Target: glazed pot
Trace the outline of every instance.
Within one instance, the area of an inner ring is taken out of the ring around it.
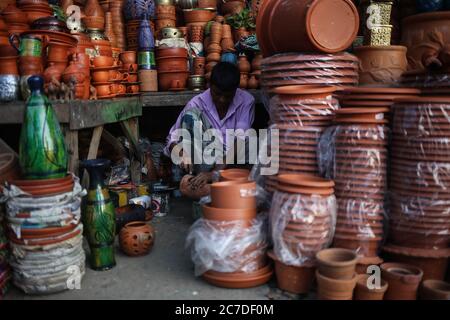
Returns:
[[[46,36],[41,37],[32,35],[25,34],[19,37],[14,33],[9,39],[11,44],[17,51],[21,57],[41,57],[49,42],[50,37]]]
[[[187,59],[183,57],[158,57],[160,58],[156,58],[156,62],[158,71],[188,71]]]
[[[420,290],[420,298],[423,300],[450,300],[450,284],[444,281],[436,280],[426,280],[422,282]]]
[[[382,278],[387,281],[389,286],[384,298],[386,300],[416,300],[418,288],[423,276],[422,270],[416,267],[405,264],[395,263],[381,263]]]
[[[24,76],[37,74],[39,75],[43,73],[43,62],[41,57],[23,56],[24,57],[19,57],[19,72],[21,76]]]
[[[245,220],[249,221],[250,220],[256,218],[256,208],[244,209],[227,209],[215,207],[208,205],[203,205],[202,210],[203,208],[203,217],[209,220],[224,221]]]
[[[374,285],[372,282],[368,284],[369,275],[365,274],[357,276],[358,278],[355,289],[354,296],[354,300],[383,300],[384,295],[388,287],[388,283],[384,280],[380,278],[380,288],[375,288],[377,287],[372,288],[369,286]]]
[[[159,71],[158,74],[158,85],[160,90],[163,91],[167,91],[170,89],[181,89],[186,88],[187,80],[189,75],[189,71]]]
[[[279,289],[295,294],[304,294],[309,292],[313,283],[315,275],[315,267],[311,266],[293,266],[287,265],[280,261],[275,255],[273,251],[269,251],[268,255],[275,263],[275,272],[277,280],[277,284]]]
[[[402,74],[406,71],[408,62],[406,56],[407,48],[403,46],[362,46],[355,48],[354,53],[360,60],[359,75],[359,81],[360,85],[373,85],[386,86],[398,84],[400,82]]]
[[[205,87],[205,83],[206,81],[205,76],[201,75],[190,75],[188,79],[188,87],[190,90],[197,91],[203,90]]]
[[[356,285],[357,277],[355,273],[352,279],[340,280],[326,277],[321,274],[318,269],[316,271],[316,275],[318,290],[318,299],[325,300],[352,300],[353,295],[353,291]]]
[[[8,56],[4,57],[0,57],[0,75],[19,75],[19,72],[17,67],[18,57],[19,56]]]
[[[251,209],[256,208],[256,182],[244,182],[226,181],[224,182],[219,182],[211,184],[211,206],[218,208],[237,209]],[[234,201],[230,201],[231,198]]]
[[[153,228],[148,224],[144,222],[135,221],[127,224],[122,228],[119,234],[119,243],[122,251],[126,254],[130,256],[140,256],[148,254],[153,246],[155,237]]]
[[[257,18],[257,36],[264,56],[270,56],[276,53],[289,52],[319,51],[329,53],[335,53],[344,50],[350,46],[357,34],[359,27],[359,16],[358,11],[352,1],[314,0],[305,0],[297,1],[291,0],[284,2],[272,0],[264,2]]]

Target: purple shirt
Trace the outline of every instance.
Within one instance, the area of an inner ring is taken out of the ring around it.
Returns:
[[[178,117],[177,121],[172,127],[169,133],[165,150],[165,154],[170,156],[169,147],[173,142],[178,142],[174,134],[173,134],[175,130],[180,128],[182,118],[186,112],[194,108],[200,109],[205,116],[206,116],[213,128],[221,131],[224,142],[225,141],[227,129],[243,129],[244,131],[252,127],[254,119],[254,97],[246,91],[238,89],[225,117],[220,119],[209,89],[204,92],[196,96],[189,101]]]

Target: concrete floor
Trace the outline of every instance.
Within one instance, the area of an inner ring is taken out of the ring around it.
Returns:
[[[109,271],[94,271],[88,268],[79,290],[72,290],[45,296],[30,296],[13,287],[5,297],[7,299],[140,299],[191,299],[195,300],[208,299],[214,299],[233,300],[238,299],[253,300],[268,299],[269,295],[272,299],[289,299],[289,297],[282,298],[280,293],[276,293],[274,279],[267,285],[249,289],[227,289],[215,287],[194,276],[194,270],[189,253],[184,249],[186,236],[190,226],[193,222],[192,213],[192,203],[185,199],[177,199],[172,201],[171,213],[165,217],[153,219],[152,223],[156,231],[156,238],[154,246],[149,255],[135,258],[126,256],[117,247],[116,254],[117,266]]]

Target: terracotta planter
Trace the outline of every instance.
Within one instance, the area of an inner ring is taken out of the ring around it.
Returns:
[[[357,255],[353,251],[345,249],[336,248],[332,248],[319,251],[316,255],[318,266],[318,271],[323,275],[330,278],[337,279],[351,279],[354,277],[357,260]]]
[[[99,84],[95,84],[95,87],[97,91],[97,95],[100,97],[104,97],[109,96],[112,94],[114,89],[112,84],[111,84],[107,82],[105,83]]]
[[[295,294],[304,294],[309,292],[313,283],[315,274],[315,267],[311,266],[290,266],[283,263],[276,257],[273,251],[269,251],[268,255],[275,263],[275,272],[277,280],[277,284],[279,289]]]
[[[354,53],[360,60],[359,79],[360,85],[374,85],[387,86],[397,84],[400,82],[402,74],[407,70],[407,63],[406,54],[407,48],[403,46],[363,46],[355,48]]]
[[[358,278],[355,289],[354,296],[354,300],[383,300],[384,294],[388,288],[388,284],[385,280],[381,279],[380,286],[379,288],[370,288],[367,283],[369,275],[365,274],[367,275],[362,275],[358,276]],[[371,282],[370,285],[374,285]]]
[[[157,59],[156,57],[156,62],[157,68],[159,72],[174,71],[188,71],[187,59],[183,57],[158,57]]]
[[[125,64],[135,64],[136,62],[136,52],[134,51],[122,51],[119,56],[122,63]]]
[[[257,20],[257,36],[264,56],[270,56],[276,53],[286,52],[319,51],[330,53],[342,51],[350,46],[357,34],[359,26],[359,17],[357,9],[351,1],[315,0],[308,0],[283,2],[272,0],[263,2]]]
[[[423,300],[450,300],[450,284],[446,282],[437,280],[426,280],[422,282],[420,290],[420,298]]]
[[[6,57],[0,57],[0,75],[19,75],[19,71],[17,67],[18,58],[20,57],[16,56],[8,56]]]
[[[389,286],[384,298],[386,300],[416,300],[418,288],[423,276],[423,273],[421,269],[409,265],[397,263],[384,263],[381,265],[382,277],[386,282],[387,280]]]
[[[186,49],[184,48],[162,48],[162,47],[156,49],[156,56],[157,58],[166,57],[183,57],[187,59],[188,55],[188,53]]]
[[[356,285],[357,277],[355,273],[352,279],[345,280],[339,280],[331,278],[326,277],[320,274],[319,270],[316,270],[316,276],[318,288],[318,299],[325,300],[352,300],[353,295],[353,291]]]
[[[189,76],[189,72],[187,71],[159,71],[158,74],[158,85],[160,90],[163,91],[167,91],[171,89],[179,90],[182,89],[186,88],[187,80]]]
[[[183,11],[184,13],[185,24],[193,23],[208,22],[214,19],[215,15],[215,13],[208,10],[200,9],[188,9]]]
[[[155,236],[153,228],[148,224],[139,221],[137,222],[131,222],[125,225],[121,230],[119,234],[119,241],[121,249],[123,252],[130,256],[140,256],[145,255],[149,253],[153,245]]]
[[[213,207],[209,205],[203,205],[203,217],[208,220],[225,221],[245,220],[249,222],[256,217],[256,208],[244,209],[225,209],[221,208]],[[250,227],[250,224],[247,224],[246,227]]]
[[[250,171],[246,169],[225,169],[227,170],[222,170],[218,173],[220,173],[220,181],[240,181],[244,182],[249,180],[249,177]]]
[[[252,209],[256,208],[256,200],[255,196],[256,190],[256,182],[242,182],[226,181],[224,182],[219,182],[211,184],[211,206],[218,208],[237,209]],[[229,200],[233,199],[233,201]]]
[[[112,56],[96,56],[92,61],[92,63],[94,67],[112,67],[114,63],[114,60]]]

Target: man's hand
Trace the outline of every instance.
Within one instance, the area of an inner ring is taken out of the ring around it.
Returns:
[[[201,172],[201,173],[194,177],[190,180],[190,183],[194,185],[198,188],[200,188],[212,181],[213,172]]]

